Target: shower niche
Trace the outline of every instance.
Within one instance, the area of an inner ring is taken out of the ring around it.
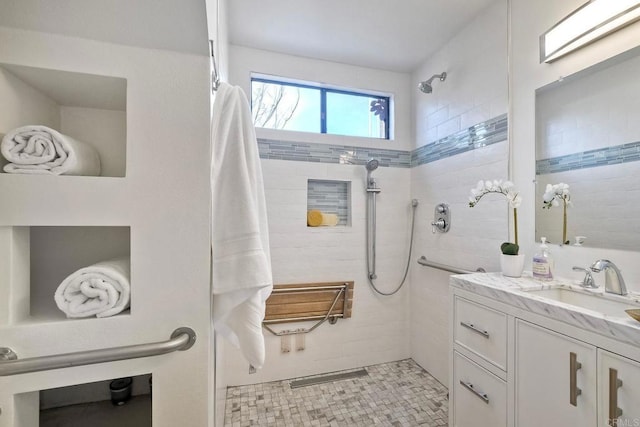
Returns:
[[[92,147],[97,152],[100,159],[101,169],[99,177],[124,177],[126,169],[127,119],[127,80],[122,78],[4,63],[0,62],[0,98],[4,101],[0,111],[0,138],[14,129],[24,126],[33,125],[45,126]],[[0,154],[0,173],[23,177],[32,175],[4,172],[3,167],[9,162]]]
[[[309,179],[307,182],[307,227],[331,227],[336,226],[340,227],[351,226],[351,181],[325,180],[321,180]]]
[[[67,321],[67,316],[57,307],[54,297],[56,289],[65,278],[79,269],[103,261],[119,257],[130,258],[130,227],[126,226],[1,226],[0,231],[0,326],[48,322]],[[116,315],[120,316],[130,314],[130,308]],[[95,319],[94,315],[85,319]]]

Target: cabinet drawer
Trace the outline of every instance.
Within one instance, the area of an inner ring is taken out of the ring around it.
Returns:
[[[454,362],[453,385],[454,389],[453,426],[457,427],[478,426],[486,426],[497,427],[506,426],[507,414],[507,389],[506,382],[495,376],[461,354],[454,352]]]
[[[454,308],[455,312],[454,323],[454,339],[456,343],[465,347],[500,368],[506,371],[507,346],[507,318],[506,314],[455,296]]]

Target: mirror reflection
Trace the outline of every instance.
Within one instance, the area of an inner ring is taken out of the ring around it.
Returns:
[[[636,48],[623,54],[539,89],[536,94],[536,240],[546,236],[550,243],[640,251],[640,181],[637,176],[640,169],[640,81],[640,49]]]

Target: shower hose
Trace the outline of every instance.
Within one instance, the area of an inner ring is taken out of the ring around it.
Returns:
[[[367,223],[366,242],[367,246],[366,255],[367,266],[368,272],[367,277],[370,285],[377,294],[385,296],[390,296],[395,294],[401,289],[405,282],[409,270],[414,237],[415,219],[415,215],[418,204],[417,198],[411,201],[412,211],[411,227],[409,249],[407,260],[403,276],[400,283],[393,291],[385,292],[378,289],[374,281],[377,277],[375,272],[376,250],[376,196],[375,192],[368,193],[367,210]]]

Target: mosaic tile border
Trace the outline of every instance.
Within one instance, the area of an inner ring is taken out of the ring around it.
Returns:
[[[508,135],[508,124],[507,113],[475,125],[412,151],[385,149],[314,143],[295,142],[258,138],[258,143],[260,158],[324,163],[356,165],[365,165],[368,160],[372,158],[379,160],[380,166],[387,167],[409,168],[439,160],[506,140]]]
[[[409,151],[339,145],[271,140],[259,138],[258,143],[260,158],[267,159],[289,160],[322,163],[357,165],[365,165],[369,159],[374,158],[379,160],[380,166],[406,168],[410,168],[410,155]]]
[[[413,167],[439,160],[506,140],[508,137],[508,120],[506,113],[455,133],[432,143],[427,144],[411,152],[411,166]]]
[[[597,149],[546,159],[536,160],[536,175],[540,175],[567,171],[581,169],[633,162],[640,160],[640,141],[625,144]]]

